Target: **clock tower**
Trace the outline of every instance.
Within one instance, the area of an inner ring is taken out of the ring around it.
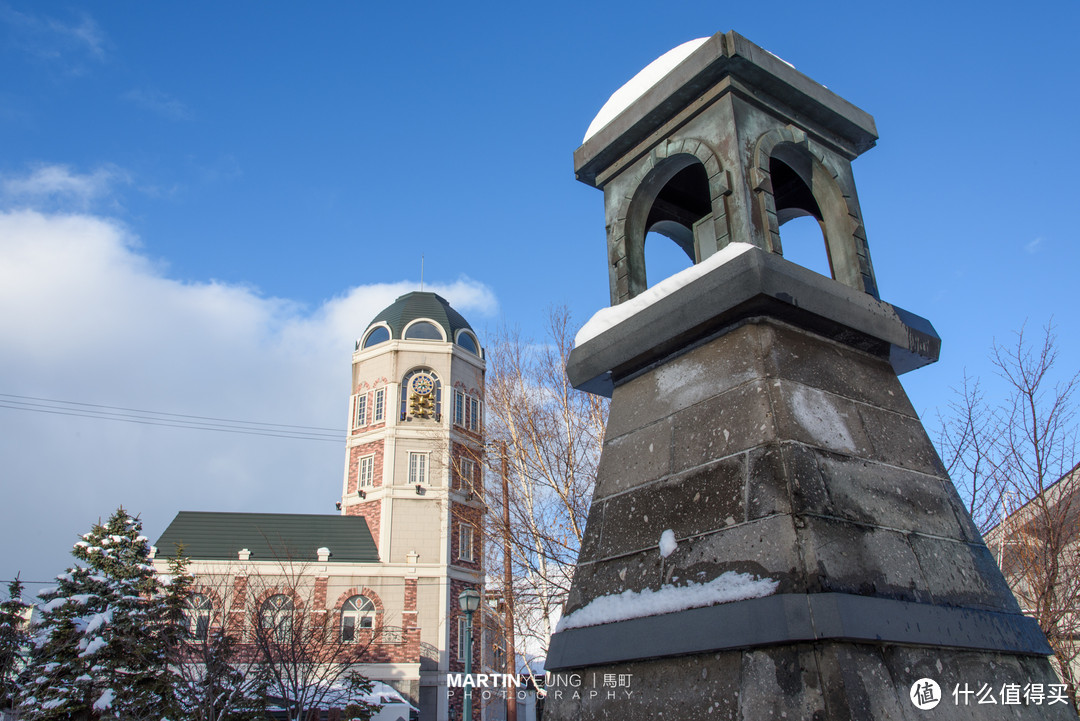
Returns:
[[[383,565],[417,579],[416,619],[422,643],[443,650],[438,659],[421,659],[421,708],[437,705],[443,719],[447,695],[439,692],[447,671],[460,671],[458,594],[468,587],[482,587],[482,485],[484,353],[469,323],[440,296],[429,292],[410,292],[376,315],[358,340],[353,354],[347,448],[340,509],[342,515],[364,517]]]

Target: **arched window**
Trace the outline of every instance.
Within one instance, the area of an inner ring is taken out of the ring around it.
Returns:
[[[467,331],[463,330],[458,332],[457,341],[458,345],[468,351],[476,355],[480,355],[479,347],[477,342],[473,335]]]
[[[212,608],[211,600],[206,596],[199,594],[192,594],[186,601],[184,613],[186,630],[192,638],[203,640],[207,639],[210,623]]]
[[[348,599],[342,607],[341,618],[341,641],[357,641],[357,629],[373,629],[376,610],[374,603],[364,595],[357,595]]]
[[[261,631],[266,634],[268,638],[278,643],[289,643],[292,638],[294,605],[291,598],[283,594],[276,594],[267,599],[262,605],[259,618]]]
[[[383,326],[377,326],[370,331],[362,344],[362,348],[368,348],[373,346],[390,340],[390,333],[387,327]]]
[[[429,340],[439,341],[443,340],[443,336],[438,327],[433,323],[429,321],[418,321],[406,328],[404,339]]]
[[[630,205],[626,228],[629,293],[631,297],[671,275],[699,261],[702,242],[707,248],[715,244],[711,222],[712,204],[708,173],[699,158],[686,153],[680,153],[660,161],[639,186]]]
[[[406,374],[401,383],[401,398],[400,417],[402,421],[410,417],[417,418],[433,418],[437,421],[441,419],[441,383],[437,375],[427,368],[421,368],[413,370]]]
[[[781,145],[773,152],[777,154],[770,159],[769,166],[778,227],[780,231],[782,248],[784,257],[827,277],[834,277],[828,248],[823,231],[823,214],[807,182],[812,176],[812,166],[809,158],[794,152],[782,152],[791,149]],[[786,160],[781,160],[777,155],[782,155]]]

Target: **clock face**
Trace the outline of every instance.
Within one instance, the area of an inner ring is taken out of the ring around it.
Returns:
[[[434,381],[432,377],[427,375],[422,374],[416,376],[412,381],[412,390],[419,395],[425,396],[430,394],[434,389]]]

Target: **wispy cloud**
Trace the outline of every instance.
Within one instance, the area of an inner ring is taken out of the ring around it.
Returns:
[[[150,88],[133,89],[124,94],[123,98],[144,109],[155,113],[171,120],[180,121],[191,120],[194,116],[190,108],[180,100],[164,92]]]
[[[77,173],[66,165],[52,164],[41,164],[22,175],[0,175],[0,199],[4,205],[41,208],[61,208],[84,210],[103,200],[110,199],[116,185],[130,183],[130,176],[118,167],[109,165],[101,166],[87,173]]]
[[[1044,242],[1044,237],[1037,237],[1025,244],[1024,248],[1027,253],[1032,254],[1037,252]]]
[[[53,17],[17,11],[5,3],[0,5],[0,22],[8,27],[12,45],[35,57],[47,61],[61,63],[66,71],[76,74],[84,73],[86,60],[101,62],[106,59],[108,42],[104,33],[89,13],[81,12],[72,20],[66,21]]]

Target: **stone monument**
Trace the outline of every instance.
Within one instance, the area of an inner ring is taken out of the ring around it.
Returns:
[[[577,178],[604,191],[612,307],[599,312],[580,334],[567,369],[575,386],[613,398],[588,525],[563,621],[551,642],[546,668],[553,675],[544,719],[765,719],[1076,718],[1048,661],[1049,644],[1033,620],[1024,616],[962,504],[896,375],[936,361],[941,343],[929,322],[880,300],[850,162],[877,141],[872,117],[733,31],[675,48],[612,97],[574,155]],[[812,215],[821,225],[832,274],[829,279],[783,258],[780,225],[799,215]],[[643,246],[648,232],[659,232],[680,245],[694,266],[648,289]]]

